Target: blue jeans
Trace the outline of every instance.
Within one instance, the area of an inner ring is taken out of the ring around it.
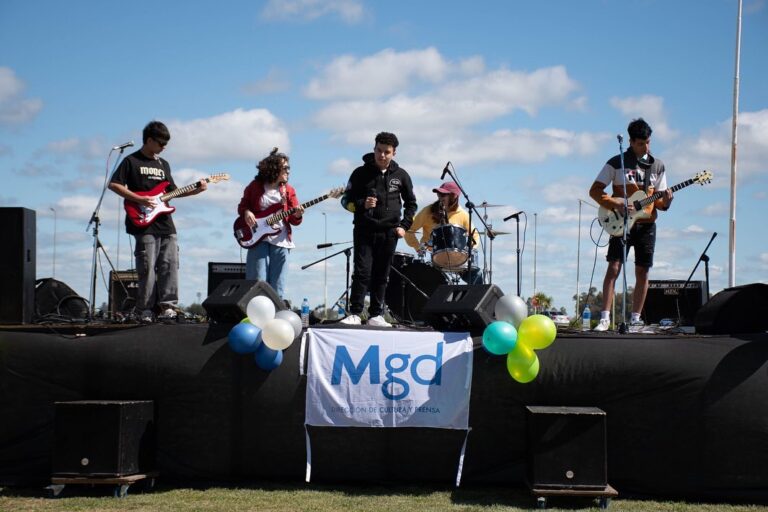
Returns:
[[[157,305],[164,307],[176,305],[178,301],[178,275],[179,259],[176,235],[156,235],[147,234],[136,236],[135,261],[138,278],[138,287],[136,301],[136,309],[140,311],[154,308]]]
[[[287,259],[290,249],[280,247],[263,241],[248,249],[246,261],[246,279],[266,281],[277,293],[283,299]]]

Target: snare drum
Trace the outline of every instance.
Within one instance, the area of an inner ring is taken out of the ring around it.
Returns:
[[[466,229],[460,226],[451,224],[443,224],[435,227],[432,232],[431,239],[433,248],[432,257],[432,263],[436,266],[445,269],[452,269],[459,268],[466,263],[468,258],[467,235]]]

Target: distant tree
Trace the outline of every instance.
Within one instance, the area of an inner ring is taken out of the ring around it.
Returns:
[[[202,305],[199,303],[194,303],[184,309],[186,310],[185,311],[194,315],[199,316],[206,316],[206,312]]]

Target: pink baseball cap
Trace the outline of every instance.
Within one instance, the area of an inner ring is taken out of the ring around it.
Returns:
[[[437,188],[433,189],[433,192],[440,193],[448,194],[452,194],[458,197],[460,194],[460,190],[457,184],[451,181],[452,182],[445,182]]]

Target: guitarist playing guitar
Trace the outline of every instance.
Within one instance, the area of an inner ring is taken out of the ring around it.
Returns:
[[[300,204],[294,188],[287,183],[290,175],[289,157],[274,147],[271,153],[257,164],[258,173],[244,191],[243,196],[238,206],[238,215],[249,229],[257,224],[257,217],[266,210],[292,212],[275,226],[275,231],[255,241],[248,248],[246,263],[246,279],[265,281],[283,298],[288,254],[295,245],[292,240],[292,227],[302,223],[304,209]]]
[[[162,320],[174,320],[177,314],[176,307],[178,300],[178,251],[176,229],[170,211],[166,214],[157,215],[152,222],[139,226],[126,214],[126,232],[136,238],[135,265],[138,275],[138,287],[135,308],[140,320],[145,323],[152,322],[155,317]],[[143,131],[143,145],[139,150],[127,156],[121,163],[111,178],[109,189],[125,199],[127,211],[129,203],[150,210],[158,206],[157,196],[145,194],[166,181],[165,192],[173,192],[176,188],[169,163],[159,156],[171,139],[167,126],[156,120],[146,125]],[[185,187],[190,189],[177,197],[199,194],[207,189],[207,180],[200,180],[195,186]]]
[[[603,208],[614,211],[621,217],[634,214],[634,205],[631,201],[626,212],[624,201],[625,187],[627,197],[642,189],[648,196],[656,192],[663,192],[657,199],[645,207],[647,215],[637,219],[627,235],[627,251],[634,246],[635,268],[635,285],[633,295],[631,325],[642,326],[641,314],[647,293],[649,271],[653,263],[656,235],[656,219],[658,210],[667,210],[672,202],[673,196],[672,189],[668,189],[664,165],[661,160],[650,155],[650,138],[653,130],[641,117],[629,123],[628,130],[630,146],[623,156],[624,172],[622,176],[622,162],[621,155],[614,156],[603,167],[590,189],[589,196]],[[614,287],[622,266],[624,257],[623,236],[611,236],[607,256],[608,266],[603,284],[603,308],[600,319],[594,331],[607,331],[610,325],[610,311],[614,296]],[[612,190],[610,194],[604,190],[612,183]]]

